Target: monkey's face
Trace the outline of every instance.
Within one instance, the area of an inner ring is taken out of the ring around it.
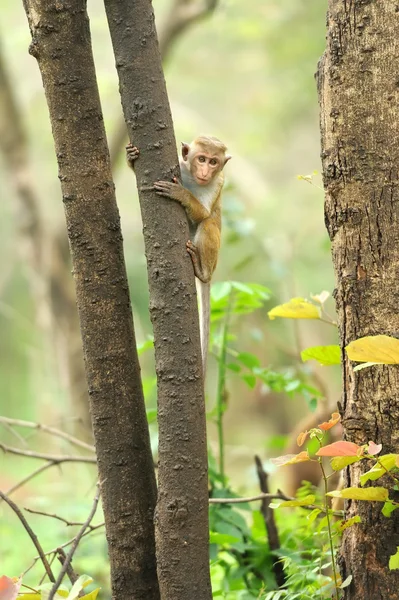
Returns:
[[[201,151],[193,155],[191,162],[191,173],[198,185],[205,186],[209,184],[220,171],[222,167],[222,163],[219,156],[206,153],[206,152]]]

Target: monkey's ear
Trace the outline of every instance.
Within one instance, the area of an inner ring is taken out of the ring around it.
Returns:
[[[226,165],[226,164],[232,157],[232,155],[226,155],[225,158],[224,165],[222,166]]]
[[[188,143],[182,142],[182,157],[185,162],[187,159],[188,154],[190,149],[190,145]]]

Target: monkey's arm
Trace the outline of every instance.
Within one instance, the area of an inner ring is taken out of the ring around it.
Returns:
[[[179,183],[175,183],[164,181],[158,181],[153,184],[157,194],[158,195],[172,199],[180,203],[185,208],[188,217],[193,223],[197,225],[210,216],[209,210],[204,207],[190,191],[185,188]]]

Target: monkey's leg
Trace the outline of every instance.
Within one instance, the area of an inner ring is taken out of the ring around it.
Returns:
[[[202,269],[200,261],[200,257],[198,249],[189,239],[186,244],[186,248],[191,258],[193,266],[195,276],[201,281],[205,283],[209,282],[211,278],[210,274]]]

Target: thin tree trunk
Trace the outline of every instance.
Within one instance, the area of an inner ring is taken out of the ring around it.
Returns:
[[[55,0],[23,0],[32,35],[30,51],[38,60],[48,104],[55,143],[73,265],[89,393],[110,559],[113,596],[114,600],[157,600],[159,596],[156,575],[153,521],[156,490],[134,333],[124,260],[120,224],[95,74],[85,0],[72,0],[61,4]]]
[[[104,0],[117,64],[123,108],[131,140],[141,150],[136,165],[136,175],[142,214],[150,293],[150,311],[154,332],[156,366],[158,386],[159,464],[156,534],[158,574],[162,600],[210,600],[207,465],[206,427],[197,303],[192,265],[185,248],[188,237],[188,226],[184,211],[177,203],[157,196],[152,188],[153,182],[159,179],[170,179],[179,174],[173,127],[162,69],[152,8],[149,0]]]
[[[398,281],[399,259],[399,146],[398,76],[399,72],[399,9],[396,0],[329,0],[327,48],[319,67],[318,80],[321,114],[322,156],[326,199],[325,208],[326,224],[332,243],[332,253],[337,282],[335,293],[342,349],[354,339],[365,335],[384,334],[397,336],[399,331],[399,286]],[[352,574],[352,584],[344,590],[345,600],[393,600],[399,598],[398,573],[388,569],[389,556],[395,553],[399,542],[399,513],[395,511],[389,519],[381,515],[381,503],[347,502],[347,517],[360,514],[362,522],[345,530],[341,550],[341,568],[343,580]],[[356,372],[343,351],[343,389],[341,409],[345,438],[361,445],[371,440],[383,444],[383,453],[399,452],[399,369],[395,366],[376,366]],[[350,486],[359,485],[360,474],[369,467],[363,461],[348,468],[346,484]]]

